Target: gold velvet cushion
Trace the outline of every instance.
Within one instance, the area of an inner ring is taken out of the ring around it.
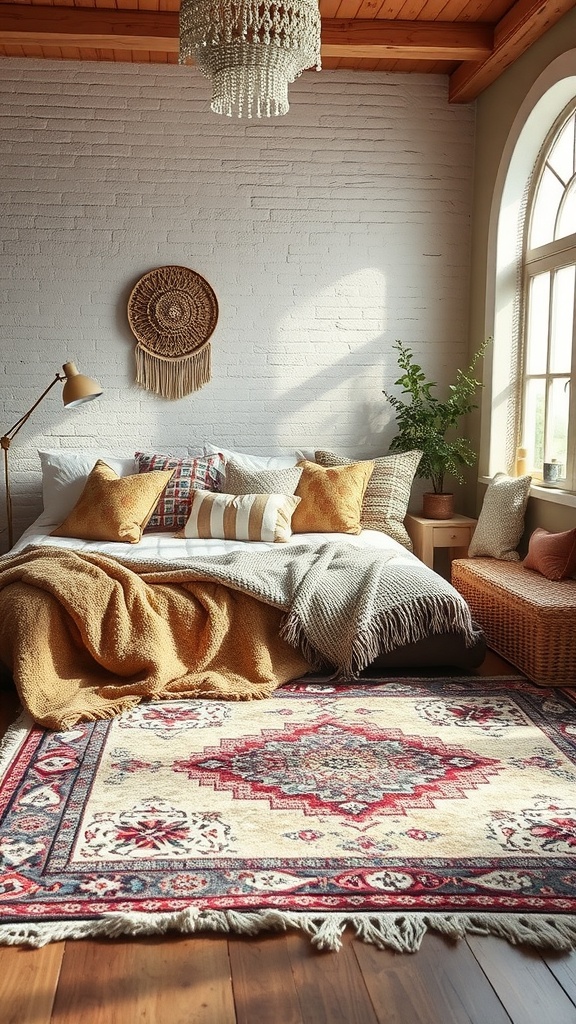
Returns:
[[[237,495],[224,493],[218,494],[203,490],[194,490],[192,494],[192,508],[184,529],[175,536],[183,538],[221,539],[249,541],[263,541],[271,543],[286,542],[291,535],[291,520],[294,510],[301,500],[293,495],[256,493]]]
[[[364,494],[374,467],[374,461],[365,461],[327,468],[312,462],[304,460],[297,464],[304,470],[295,492],[302,500],[292,518],[292,529],[294,533],[318,532],[328,532],[358,534],[361,529],[361,511]]]
[[[89,540],[114,541],[136,543],[141,540],[143,530],[154,510],[165,487],[172,476],[173,470],[152,472],[121,477],[102,460],[98,460],[89,475],[79,499],[62,524],[50,534]]]
[[[412,543],[404,525],[414,476],[422,455],[420,451],[413,450],[408,452],[396,453],[374,459],[374,469],[367,486],[364,496],[361,514],[361,528],[384,532],[408,549],[412,551]],[[323,466],[350,465],[353,460],[338,456],[329,451],[315,451],[317,463]]]
[[[542,528],[536,528],[530,537],[528,552],[523,561],[523,566],[538,572],[551,580],[560,580],[572,576],[576,571],[576,528],[564,532],[552,533]]]

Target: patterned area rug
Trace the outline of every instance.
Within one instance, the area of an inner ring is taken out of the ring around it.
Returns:
[[[180,701],[142,705],[110,721],[85,724],[58,734],[21,722],[11,728],[1,751],[0,824],[0,942],[35,945],[63,938],[212,930],[254,933],[265,929],[303,928],[320,948],[338,949],[343,928],[350,924],[361,939],[399,950],[416,950],[428,927],[458,938],[468,931],[498,934],[514,942],[561,949],[576,947],[576,705],[568,692],[538,688],[516,677],[411,679],[397,678],[338,687],[310,678],[281,688],[269,699],[254,702]]]

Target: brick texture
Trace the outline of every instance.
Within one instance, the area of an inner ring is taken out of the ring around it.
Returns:
[[[63,362],[69,359],[104,385],[103,398],[73,411],[64,410],[56,386],[19,434],[10,451],[17,535],[41,510],[38,448],[96,448],[118,454],[200,445],[205,440],[254,453],[320,447],[359,457],[385,452],[395,428],[381,393],[399,375],[391,345],[400,337],[441,383],[467,358],[470,222],[475,108],[448,104],[445,77],[337,72],[308,72],[290,88],[291,109],[287,117],[257,122],[230,120],[210,113],[209,83],[191,68],[3,59],[0,64],[2,194],[0,211],[1,287],[0,434],[32,404]],[[212,342],[213,380],[198,393],[171,403],[134,384],[134,343],[125,312],[130,289],[144,272],[165,264],[185,264],[205,276],[218,296],[220,317]]]

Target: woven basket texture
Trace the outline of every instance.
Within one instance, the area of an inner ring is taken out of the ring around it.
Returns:
[[[576,579],[552,581],[516,562],[504,562],[489,558],[454,559],[451,570],[452,584],[466,600],[474,618],[483,629],[488,646],[525,673],[530,680],[540,685],[576,685]]]
[[[212,288],[200,274],[186,267],[170,265],[151,270],[141,278],[133,288],[128,301],[128,319],[133,333],[143,347],[153,353],[156,357],[180,359],[205,345],[215,329],[218,318],[218,303]]]

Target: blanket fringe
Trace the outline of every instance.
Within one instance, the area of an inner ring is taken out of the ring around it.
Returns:
[[[297,613],[292,611],[286,614],[282,621],[279,632],[280,637],[293,647],[299,650],[313,670],[320,670],[327,664],[316,649],[309,640],[305,632],[303,624],[300,617]]]
[[[478,633],[471,628],[468,610],[457,601],[446,595],[436,595],[423,600],[415,597],[410,608],[399,606],[389,609],[373,618],[364,629],[360,629],[350,642],[349,663],[337,665],[334,678],[342,682],[355,680],[379,655],[421,640],[428,636],[446,632],[448,622],[453,633],[462,635],[466,646],[471,646],[478,640]],[[299,649],[314,670],[327,665],[307,636],[305,626],[298,612],[291,610],[283,619],[279,634],[286,642]]]
[[[408,644],[417,642],[427,636],[446,632],[448,620],[452,632],[462,635],[466,646],[471,646],[477,639],[478,634],[471,629],[467,611],[456,601],[443,595],[426,600],[414,599],[412,608],[397,607],[374,618],[367,629],[359,631],[352,641],[352,671],[356,673],[361,671],[382,652],[386,652]],[[419,614],[414,615],[414,608],[418,608]]]
[[[108,914],[97,920],[5,924],[0,926],[0,945],[39,948],[51,942],[70,939],[131,937],[161,935],[174,931],[184,934],[193,934],[207,931],[251,935],[264,931],[303,930],[318,949],[336,952],[341,948],[343,931],[349,926],[355,929],[356,937],[363,942],[400,953],[417,952],[427,931],[436,931],[456,941],[468,934],[499,936],[514,945],[523,945],[560,952],[567,952],[576,948],[576,918],[558,915],[481,913],[477,914],[394,913],[316,914],[270,910],[252,912],[188,910],[164,914]]]

